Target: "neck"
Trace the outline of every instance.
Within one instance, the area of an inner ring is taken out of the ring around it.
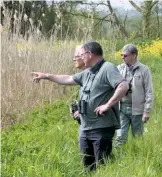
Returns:
[[[84,66],[78,69],[84,70],[87,68]]]
[[[102,56],[98,56],[92,60],[91,67],[95,65],[97,63],[103,59],[103,57]]]
[[[138,61],[136,60],[135,60],[130,63],[126,65],[130,66],[133,65]]]

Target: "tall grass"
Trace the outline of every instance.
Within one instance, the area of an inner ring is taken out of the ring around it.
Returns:
[[[42,82],[38,85],[33,85],[31,76],[30,72],[34,71],[38,71],[54,73],[56,74],[63,73],[71,74],[74,71],[72,63],[74,44],[74,42],[65,41],[61,43],[53,43],[49,41],[45,40],[38,41],[32,40],[26,41],[20,38],[9,39],[3,35],[2,36],[2,91],[2,118],[3,122],[9,123],[8,119],[14,120],[25,111],[34,106],[41,103],[42,99],[44,101],[53,102],[69,89],[69,88],[61,86],[61,87],[53,83]]]
[[[161,76],[162,72],[161,70],[162,60],[151,56],[148,58],[142,58],[142,62],[148,65],[152,71],[155,94],[155,105],[149,122],[145,126],[145,132],[143,137],[134,139],[130,136],[127,144],[120,149],[114,151],[109,163],[104,166],[99,167],[96,172],[85,174],[84,169],[82,165],[78,148],[78,126],[76,122],[74,122],[69,114],[69,110],[66,98],[53,104],[47,104],[43,109],[40,107],[36,107],[28,112],[27,119],[24,123],[15,125],[2,132],[2,176],[7,177],[15,176],[18,177],[72,177],[85,177],[83,176],[92,177],[108,177],[106,176],[115,177],[161,177],[162,173],[162,143],[161,139],[162,135],[162,126],[161,122],[162,118],[162,108],[161,104],[162,96],[162,88],[160,87],[162,84]]]
[[[72,93],[70,87],[59,86],[50,82],[44,81],[37,85],[32,83],[30,73],[32,71],[40,71],[58,74],[62,73],[71,74],[75,72],[72,62],[74,47],[84,41],[62,41],[48,40],[37,35],[31,35],[28,41],[24,40],[21,36],[17,35],[10,38],[7,31],[3,27],[2,36],[2,118],[3,124],[15,124],[2,131],[2,177],[80,177],[146,177],[162,177],[162,118],[162,108],[161,104],[162,96],[162,81],[161,77],[162,73],[161,69],[162,63],[162,59],[153,56],[141,57],[141,61],[145,64],[149,66],[152,72],[155,95],[155,105],[149,122],[145,126],[145,132],[142,138],[132,139],[130,134],[128,143],[119,150],[114,150],[110,162],[105,165],[98,168],[95,172],[86,174],[82,165],[78,145],[78,127],[77,123],[73,121],[69,113],[69,109],[67,101]],[[110,41],[101,41],[104,49],[106,58],[110,58],[117,65],[120,61],[113,58],[116,47],[118,41],[108,42]],[[21,124],[16,122],[23,120]],[[61,98],[61,102],[57,100]]]
[[[2,85],[1,89],[2,93],[1,95],[2,113],[2,124],[4,127],[11,124],[12,125],[17,122],[23,121],[25,117],[24,115],[26,111],[38,104],[43,106],[45,101],[46,102],[50,103],[54,102],[62,96],[67,94],[69,90],[73,90],[73,88],[64,86],[60,86],[54,83],[42,82],[38,85],[34,85],[31,80],[30,72],[35,71],[39,71],[57,74],[71,74],[76,72],[72,61],[75,47],[81,44],[86,40],[90,40],[92,31],[93,23],[93,19],[91,19],[91,23],[88,23],[88,28],[84,28],[84,36],[82,36],[82,41],[78,40],[80,34],[78,34],[79,28],[83,28],[84,24],[87,25],[87,19],[82,19],[81,23],[78,22],[78,28],[75,30],[77,31],[74,35],[74,40],[69,40],[67,35],[67,39],[63,40],[57,40],[57,31],[48,39],[42,36],[39,30],[31,24],[32,28],[30,35],[28,35],[28,40],[26,40],[27,34],[24,39],[20,33],[21,19],[22,13],[15,19],[14,24],[15,24],[14,29],[15,33],[13,35],[10,31],[10,21],[11,17],[5,8],[4,19],[4,24],[1,28],[1,42],[2,46],[1,53],[2,63],[1,67]],[[114,53],[116,49],[117,40],[111,41],[102,40],[100,44],[103,44],[105,53],[110,56],[114,56]]]
[[[11,18],[5,9],[4,20],[4,24],[2,28],[2,33],[1,37],[2,49],[1,53],[2,63],[1,73],[2,77],[2,92],[1,96],[2,110],[2,122],[3,126],[5,126],[23,120],[23,116],[26,111],[38,104],[44,104],[45,101],[50,103],[55,101],[63,95],[67,93],[70,88],[63,86],[59,86],[53,83],[42,82],[38,85],[34,85],[31,80],[30,72],[35,71],[39,71],[52,73],[57,74],[64,73],[69,74],[74,73],[73,61],[74,49],[78,43],[79,44],[81,43],[77,41],[77,35],[75,41],[63,40],[65,41],[58,41],[56,35],[51,35],[51,37],[47,39],[40,34],[42,33],[38,33],[38,29],[32,29],[32,33],[28,37],[28,41],[20,35],[21,15],[14,21],[15,25],[14,29],[15,33],[13,35],[10,31],[10,20]],[[87,34],[87,31],[84,32]]]
[[[53,40],[47,39],[37,35],[31,35],[27,41],[20,36],[15,35],[11,38],[8,34],[9,33],[4,30],[4,26],[2,34],[2,54],[1,52],[2,62],[1,72],[2,78],[2,102],[2,122],[4,126],[18,122],[23,120],[23,116],[26,111],[38,104],[42,104],[43,107],[44,102],[52,103],[62,96],[68,93],[69,90],[73,90],[73,87],[60,86],[56,84],[47,82],[44,81],[37,85],[32,83],[32,78],[30,72],[34,71],[38,71],[57,74],[71,74],[76,72],[76,69],[74,67],[73,60],[74,50],[77,45],[83,43],[83,41],[78,41],[77,39],[74,41],[65,40],[63,41]],[[113,56],[116,48],[116,41],[112,42],[104,40],[100,42],[102,43],[105,49],[105,53],[110,56]]]

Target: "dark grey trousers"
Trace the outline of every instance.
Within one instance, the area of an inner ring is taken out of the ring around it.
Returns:
[[[107,127],[109,128],[105,128],[92,130],[83,131],[80,136],[80,151],[82,155],[83,159],[84,166],[89,168],[89,170],[91,170],[96,169],[96,165],[99,164],[104,164],[104,158],[107,160],[112,150],[112,139],[115,133],[115,128],[113,127]]]

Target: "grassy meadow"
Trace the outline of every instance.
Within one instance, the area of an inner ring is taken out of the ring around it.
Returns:
[[[155,98],[154,108],[149,122],[145,124],[145,132],[143,137],[135,139],[132,138],[130,134],[128,143],[120,149],[113,151],[110,162],[106,162],[106,165],[99,167],[94,173],[85,174],[84,169],[81,162],[78,145],[78,126],[77,122],[73,121],[69,112],[69,103],[73,99],[70,97],[75,95],[77,88],[61,86],[51,82],[43,81],[39,84],[33,84],[31,78],[30,72],[35,71],[39,71],[60,74],[64,73],[69,74],[76,72],[72,59],[75,46],[84,41],[57,41],[53,39],[49,40],[37,38],[37,36],[31,36],[27,42],[20,37],[15,35],[11,40],[4,31],[2,35],[2,66],[1,70],[2,82],[1,94],[2,122],[2,132],[1,141],[2,145],[1,158],[1,176],[4,177],[162,177],[162,108],[161,104],[162,98],[162,40],[154,41],[150,45],[139,46],[141,55],[140,59],[144,64],[148,65],[152,72]],[[116,54],[116,46],[118,41],[103,41],[101,43],[105,52],[105,58],[116,64],[121,63],[118,51]]]

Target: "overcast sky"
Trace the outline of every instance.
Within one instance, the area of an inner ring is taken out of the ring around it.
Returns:
[[[131,4],[130,4],[128,0],[110,0],[112,7],[120,7],[121,6],[125,8],[125,9],[129,9],[133,8]],[[142,0],[134,0],[135,3],[140,4],[138,3],[144,1]],[[96,0],[96,1],[97,1],[98,0]]]
[[[130,5],[129,0],[110,0],[110,2],[113,8],[114,7],[124,7],[126,9],[132,9],[133,8],[131,4]],[[101,2],[101,0],[88,0],[89,2],[93,2],[91,1],[96,2]],[[135,3],[139,4],[139,2],[145,1],[143,0],[134,0]]]
[[[132,9],[133,8],[131,4],[130,5],[129,0],[110,0],[112,7],[116,7],[114,8],[120,7],[124,7],[126,9]],[[107,0],[86,0],[89,2],[96,2],[97,3],[98,2],[105,1]],[[139,2],[145,1],[143,0],[134,0],[135,3],[139,4]],[[55,0],[55,1],[59,1],[58,2],[63,0]],[[52,0],[48,0],[46,1],[50,1]],[[72,0],[70,1],[74,1],[76,0]],[[64,0],[65,1],[67,0]]]

